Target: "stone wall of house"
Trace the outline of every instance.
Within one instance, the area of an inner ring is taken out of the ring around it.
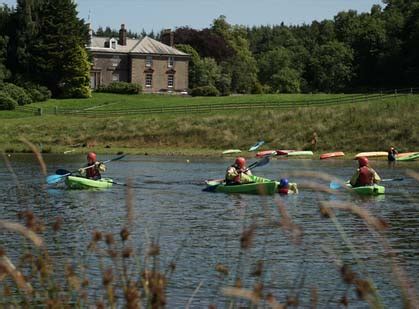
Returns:
[[[143,92],[148,93],[169,92],[167,91],[180,92],[186,90],[188,87],[188,58],[184,57],[175,57],[173,67],[168,67],[168,56],[152,56],[152,66],[146,66],[146,57],[143,55],[134,55],[131,59],[131,82],[140,84],[143,88]],[[168,74],[174,74],[174,83],[173,88],[168,88]],[[152,87],[146,87],[146,73],[152,74]]]
[[[119,81],[130,82],[130,63],[128,55],[116,54],[93,54],[93,64],[91,72],[95,74],[96,82],[96,88],[100,85],[107,85],[113,81]]]

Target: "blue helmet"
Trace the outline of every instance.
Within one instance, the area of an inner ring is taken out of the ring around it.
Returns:
[[[282,179],[280,179],[280,184],[279,182],[280,187],[288,187],[289,183],[288,179],[284,178]]]

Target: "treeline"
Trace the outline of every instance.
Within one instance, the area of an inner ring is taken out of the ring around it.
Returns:
[[[340,12],[332,20],[314,21],[309,25],[287,26],[283,24],[272,26],[247,27],[229,24],[224,16],[215,19],[210,28],[198,30],[187,27],[178,28],[174,32],[174,42],[178,48],[192,55],[189,76],[190,88],[218,92],[222,94],[237,93],[275,93],[368,91],[398,87],[410,87],[419,85],[419,0],[384,0],[385,8],[375,4],[369,13],[358,13],[354,11]],[[170,41],[169,34],[162,32],[159,38],[168,45]]]
[[[85,47],[89,39],[88,26],[77,17],[76,4],[71,0],[18,0],[15,8],[11,8],[5,5],[0,6],[0,109],[13,109],[16,104],[22,105],[37,101],[47,100],[51,95],[55,97],[89,97],[91,93],[89,82],[90,63]]]

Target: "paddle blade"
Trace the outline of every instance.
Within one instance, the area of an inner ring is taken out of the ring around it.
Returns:
[[[65,175],[51,175],[46,178],[46,182],[49,184],[54,184],[64,180],[65,179]]]
[[[263,166],[269,163],[270,161],[270,157],[268,156],[266,156],[264,157],[253,166],[251,168]]]
[[[71,172],[67,170],[63,169],[57,169],[55,173],[55,174],[59,175],[63,175],[70,174]]]
[[[329,187],[334,190],[336,190],[342,187],[340,183],[332,181],[331,180]]]

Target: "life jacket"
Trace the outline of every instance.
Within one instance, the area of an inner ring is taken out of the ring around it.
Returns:
[[[287,187],[288,188],[282,187],[278,187],[278,193],[281,194],[288,194],[289,188]]]
[[[361,186],[372,185],[374,182],[374,174],[370,169],[370,168],[366,166],[362,166],[364,167],[359,168],[359,174],[357,182],[357,186]]]
[[[398,153],[394,150],[390,150],[388,153],[388,161],[395,161],[396,159],[396,155]]]
[[[91,179],[101,179],[101,175],[99,169],[95,166],[92,167],[87,169],[86,170],[86,178]]]
[[[240,173],[238,173],[237,167],[234,165],[232,165],[227,168],[226,173],[225,180],[226,184],[236,184],[240,183]],[[237,173],[237,175],[233,177],[231,176],[236,173]]]

